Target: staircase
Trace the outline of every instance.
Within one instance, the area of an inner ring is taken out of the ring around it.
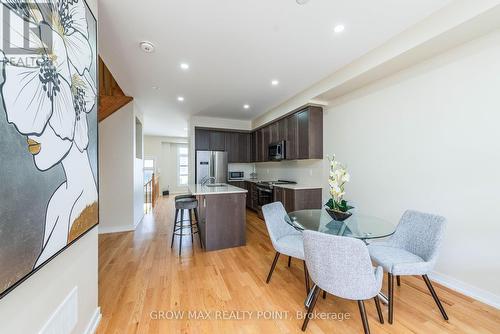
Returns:
[[[126,96],[101,58],[99,56],[99,102],[98,117],[99,123],[133,100],[134,97]]]

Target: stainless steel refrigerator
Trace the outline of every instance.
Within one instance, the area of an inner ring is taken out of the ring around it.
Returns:
[[[214,183],[227,183],[228,171],[228,167],[227,152],[217,151],[197,151],[196,158],[196,182],[200,184],[204,177],[214,177],[215,179]]]

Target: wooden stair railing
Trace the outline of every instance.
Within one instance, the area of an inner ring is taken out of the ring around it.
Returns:
[[[151,213],[154,208],[156,207],[157,201],[159,197],[159,176],[153,173],[151,179],[147,182],[144,185],[144,189],[145,201],[144,199],[145,207],[145,213]]]
[[[100,57],[99,58],[99,99],[98,118],[100,122],[133,100],[133,98],[125,95],[123,91],[118,84],[109,70]]]

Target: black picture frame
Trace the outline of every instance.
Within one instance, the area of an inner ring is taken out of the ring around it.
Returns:
[[[98,218],[97,223],[92,226],[53,255],[37,267],[33,269],[24,276],[19,279],[5,290],[0,293],[0,301],[2,299],[34,275],[62,253],[76,243],[85,236],[98,227],[100,220],[100,207],[99,184],[99,131],[99,119],[98,115],[99,111],[99,67],[98,36],[99,26],[98,21],[90,6],[88,5],[87,0],[83,0],[86,7],[95,22],[95,53],[94,57],[96,76],[95,74],[96,82],[96,106],[95,104],[96,112],[96,135],[97,139],[96,144],[96,165],[97,169],[96,178],[96,185],[98,197],[97,206]]]

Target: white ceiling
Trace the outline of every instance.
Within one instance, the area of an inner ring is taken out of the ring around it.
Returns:
[[[299,5],[293,0],[219,0],[215,1],[197,0],[101,0],[99,4],[99,45],[101,55],[125,92],[134,97],[139,110],[144,113],[144,129],[146,134],[170,136],[186,136],[187,121],[191,115],[197,115],[241,119],[252,119],[286,100],[404,30],[450,2],[452,0],[311,0],[305,5]],[[150,55],[140,51],[139,43],[145,39],[156,45],[156,51]],[[332,30],[337,23],[345,25],[344,33],[336,34]],[[180,69],[180,62],[189,62],[190,68],[187,72]],[[272,79],[278,79],[281,83],[275,87],[270,84]],[[177,95],[186,98],[182,104],[177,101]],[[252,106],[249,110],[242,109],[244,104]]]

